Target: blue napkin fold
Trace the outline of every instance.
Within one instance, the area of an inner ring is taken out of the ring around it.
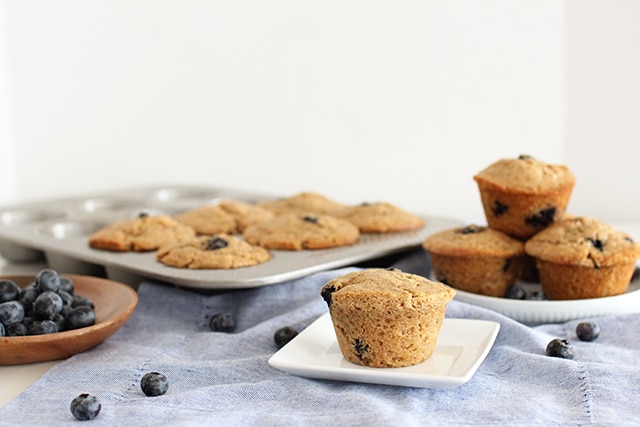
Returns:
[[[640,399],[636,396],[640,380],[640,315],[623,315],[593,319],[601,326],[601,335],[595,342],[580,342],[574,334],[578,321],[529,327],[486,309],[453,300],[447,308],[447,317],[492,320],[500,323],[501,330],[491,351],[470,382],[451,389],[425,389],[355,383],[298,377],[270,367],[266,361],[278,350],[273,337],[275,330],[288,325],[301,330],[328,310],[318,291],[327,280],[355,269],[351,267],[318,273],[307,277],[266,287],[207,295],[159,283],[145,282],[139,288],[139,305],[128,323],[100,346],[62,361],[0,411],[0,426],[78,425],[69,410],[70,401],[80,393],[93,393],[102,402],[102,411],[90,426],[202,426],[364,425],[369,426],[499,426],[508,425],[533,426],[638,425],[640,421]],[[157,397],[145,397],[139,386],[141,376],[150,371],[163,372],[170,380],[168,393]],[[577,355],[573,361],[545,356],[546,344],[554,338],[566,338],[574,345]],[[207,323],[213,313],[231,311],[238,322],[234,333],[211,332]],[[396,266],[414,272],[425,266],[409,256]]]

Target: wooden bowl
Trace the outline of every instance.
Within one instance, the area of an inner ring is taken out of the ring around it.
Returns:
[[[74,293],[91,299],[95,306],[96,322],[93,326],[51,334],[27,336],[7,337],[0,337],[0,365],[12,365],[48,361],[62,359],[95,347],[116,332],[129,318],[137,305],[138,299],[137,292],[127,285],[109,280],[90,276],[63,274],[74,282],[75,288]],[[0,279],[8,279],[13,281],[21,287],[25,287],[34,281],[35,276],[0,276]]]

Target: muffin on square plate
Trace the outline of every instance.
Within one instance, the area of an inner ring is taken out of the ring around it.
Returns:
[[[407,273],[394,269],[367,269],[349,273],[331,280],[324,284],[320,292],[328,307],[340,349],[345,359],[356,364],[371,367],[400,367],[418,364],[429,358],[433,353],[445,315],[446,306],[454,297],[456,291],[445,285],[431,281],[423,277]]]

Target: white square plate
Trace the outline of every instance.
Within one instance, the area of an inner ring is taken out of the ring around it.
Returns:
[[[445,318],[440,333],[434,352],[431,357],[424,362],[413,366],[398,368],[371,368],[354,364],[346,360],[340,351],[330,317],[328,313],[316,320],[270,358],[268,363],[273,367],[300,376],[327,379],[423,388],[448,388],[463,384],[470,380],[491,349],[501,326],[496,322],[480,320]]]

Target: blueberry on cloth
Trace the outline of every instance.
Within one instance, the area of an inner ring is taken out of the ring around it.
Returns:
[[[150,372],[145,374],[142,378],[140,382],[140,386],[144,394],[147,396],[153,397],[162,395],[166,393],[168,389],[169,385],[168,378],[164,374],[157,372]]]
[[[576,335],[581,341],[585,341],[589,342],[593,341],[599,337],[600,331],[599,325],[595,323],[591,322],[582,322],[577,325],[576,330]]]
[[[73,399],[70,405],[70,411],[75,418],[82,421],[95,419],[101,410],[101,404],[98,398],[92,395],[84,393]]]
[[[298,331],[291,327],[286,326],[277,330],[274,335],[274,339],[277,346],[280,348],[282,347],[290,341],[296,336],[298,335]]]
[[[235,319],[232,313],[215,313],[211,318],[209,324],[210,329],[215,332],[231,332],[235,329],[236,325]]]
[[[50,291],[55,292],[59,291],[60,283],[60,279],[57,272],[51,269],[43,269],[36,275],[35,279],[35,283],[40,292]]]
[[[561,358],[568,359],[573,359],[575,356],[573,349],[570,343],[566,340],[557,338],[550,341],[546,348],[546,355],[548,356]]]
[[[20,288],[12,281],[7,279],[2,279],[4,280],[0,280],[0,303],[6,302],[8,301],[17,300],[20,292]]]
[[[23,306],[17,301],[8,301],[6,302],[0,303],[0,321],[5,327],[15,323],[21,322],[25,314]]]

